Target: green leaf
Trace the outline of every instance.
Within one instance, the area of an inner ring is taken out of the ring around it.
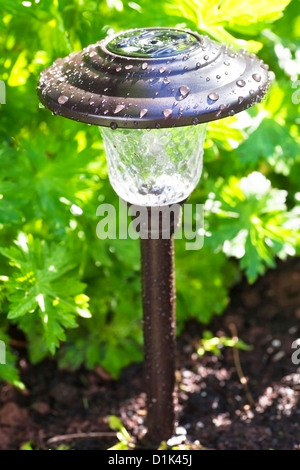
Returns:
[[[261,123],[257,129],[252,132],[247,140],[238,147],[238,155],[244,165],[247,164],[253,168],[262,160],[268,163],[274,170],[277,173],[288,175],[292,167],[299,155],[299,145],[291,135],[287,127],[281,125],[274,120],[266,118]]]
[[[29,235],[20,234],[14,246],[9,248],[0,248],[0,253],[8,259],[13,268],[12,273],[5,285],[10,306],[8,318],[17,321],[20,317],[25,319],[25,324],[28,320],[30,326],[33,315],[38,312],[40,325],[45,343],[49,351],[53,354],[61,341],[65,341],[65,329],[77,327],[76,317],[82,314],[83,290],[85,286],[76,279],[76,275],[73,271],[75,263],[63,245],[52,246]],[[84,308],[85,315],[89,314],[88,309]],[[85,295],[85,307],[87,307],[87,299]],[[23,329],[27,327],[23,324]]]
[[[13,298],[18,300],[16,301],[18,302],[14,301],[15,307],[10,309],[10,311],[7,317],[9,319],[14,319],[34,311],[38,305],[36,298],[29,298],[27,301],[25,296],[25,301],[21,302],[21,298],[19,298],[19,294],[18,296]],[[19,302],[20,299],[20,304]]]
[[[33,443],[29,441],[27,442],[26,442],[23,444],[22,445],[20,448],[20,450],[34,450],[33,445]]]
[[[132,449],[132,446],[130,445],[131,437],[130,435],[122,423],[117,416],[113,415],[112,415],[108,417],[108,422],[110,429],[118,431],[117,432],[117,436],[120,442],[117,444],[109,448],[108,450],[129,450],[130,446]]]
[[[209,322],[213,315],[222,313],[229,299],[228,294],[228,289],[236,279],[236,272],[233,266],[226,261],[225,255],[221,252],[216,253],[210,248],[207,237],[204,241],[204,246],[201,250],[189,251],[185,251],[185,244],[184,240],[176,240],[176,274],[177,296],[178,327],[180,331],[185,321],[192,318],[196,319],[205,324]]]
[[[254,282],[259,275],[265,272],[266,267],[274,267],[276,257],[284,258],[291,254],[294,254],[297,243],[297,235],[291,223],[295,217],[293,213],[287,212],[286,203],[287,191],[272,188],[269,180],[259,172],[254,172],[239,180],[233,177],[229,179],[228,185],[224,184],[220,192],[220,203],[215,215],[211,214],[211,222],[213,229],[212,244],[222,247],[227,256],[234,256],[241,260],[240,266],[245,271],[250,282]]]
[[[21,390],[23,390],[26,388],[24,384],[21,380],[17,366],[17,357],[12,351],[10,344],[10,339],[7,333],[7,323],[5,327],[2,325],[6,323],[3,320],[3,315],[4,314],[0,313],[1,320],[0,335],[0,341],[2,342],[0,346],[0,379],[6,381],[10,383]]]
[[[256,29],[262,29],[262,24],[274,22],[282,16],[284,10],[291,0],[263,0],[259,3],[255,0],[227,0],[219,1],[215,0],[215,5],[213,18],[212,19],[208,7],[206,11],[203,5],[204,16],[204,20],[208,21],[210,19],[211,22],[220,24],[226,24],[232,28],[236,26],[248,26],[256,23]],[[253,27],[251,30],[251,34],[253,34]],[[207,7],[210,2],[207,0]],[[247,35],[247,29],[245,32]]]

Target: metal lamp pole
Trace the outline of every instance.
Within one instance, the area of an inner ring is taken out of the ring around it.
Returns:
[[[152,230],[150,217],[151,213],[150,207],[148,221],[148,232],[141,239],[141,256],[142,290],[144,347],[145,355],[144,359],[145,365],[145,387],[147,391],[147,416],[148,440],[154,444],[169,439],[175,432],[175,368],[176,350],[175,333],[176,327],[175,294],[174,247],[174,230],[179,222],[179,212],[170,220],[168,237],[163,238],[164,234],[162,230],[162,220],[159,221],[159,226],[157,230]],[[163,206],[161,210],[162,218],[164,214]]]
[[[169,28],[145,28],[126,31],[105,39],[63,59],[59,59],[48,69],[42,73],[38,87],[38,92],[41,102],[56,114],[78,121],[100,126],[107,158],[110,182],[118,195],[128,203],[148,209],[144,220],[146,226],[141,238],[143,320],[145,351],[145,384],[147,395],[147,424],[149,442],[165,441],[173,435],[175,424],[175,305],[173,233],[177,220],[169,222],[169,235],[165,236],[162,225],[155,229],[147,224],[154,209],[160,208],[163,214],[170,205],[182,203],[196,187],[201,175],[205,127],[201,124],[235,114],[261,101],[268,89],[270,82],[268,66],[255,56],[244,51],[235,51],[195,32]]]
[[[144,347],[145,353],[145,385],[147,392],[147,406],[148,414],[147,421],[148,435],[150,439],[160,442],[168,439],[174,434],[175,416],[174,403],[175,381],[175,294],[174,271],[174,243],[173,236],[169,239],[161,239],[153,240],[149,239],[141,240],[142,284],[143,316]]]

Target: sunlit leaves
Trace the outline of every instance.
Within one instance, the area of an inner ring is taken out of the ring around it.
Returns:
[[[77,133],[71,133],[66,127],[66,135],[58,141],[52,140],[48,130],[46,135],[40,131],[36,133],[34,140],[30,140],[25,129],[26,137],[21,139],[19,149],[4,143],[0,149],[0,168],[1,172],[0,185],[0,223],[21,221],[21,212],[23,222],[39,219],[48,219],[48,224],[56,231],[62,234],[65,230],[72,215],[78,216],[83,213],[82,206],[88,212],[94,213],[94,209],[88,206],[94,195],[94,191],[100,188],[101,163],[91,162],[92,154],[97,155],[98,152],[87,148],[87,137],[85,133],[76,139]],[[77,205],[78,210],[74,211]]]
[[[73,272],[75,265],[64,245],[50,246],[45,242],[28,235],[20,234],[14,246],[0,249],[0,253],[9,260],[12,270],[8,280],[5,284],[5,289],[10,305],[8,318],[17,322],[20,317],[29,318],[29,324],[33,317],[36,324],[38,322],[46,346],[53,354],[61,341],[65,339],[65,328],[73,328],[77,326],[76,317],[80,316],[91,317],[87,305],[87,298],[83,303],[82,294],[83,284],[78,281],[76,273]]]
[[[208,323],[214,314],[221,314],[226,306],[228,301],[228,287],[233,283],[236,278],[237,273],[233,266],[227,261],[225,256],[221,253],[216,254],[208,245],[205,239],[204,246],[201,250],[190,251],[186,251],[183,240],[178,240],[176,248],[177,259],[176,264],[177,300],[178,310],[180,313],[178,320],[179,330],[183,325],[184,321],[190,318],[194,318],[203,323]]]
[[[286,126],[282,126],[274,121],[273,119],[264,119],[260,125],[238,149],[238,154],[242,163],[253,167],[256,167],[259,161],[264,160],[273,168],[276,173],[281,173],[288,176],[294,162],[300,157],[299,145],[291,136]]]
[[[229,31],[234,31],[239,34],[248,35],[254,35],[263,29],[267,23],[274,21],[282,16],[283,10],[290,2],[290,0],[265,0],[259,3],[255,0],[246,1],[228,0],[185,0],[181,1],[169,2],[167,5],[167,11],[180,17],[188,19],[192,23],[201,31],[205,32],[217,40],[222,41],[239,46],[247,45],[249,50],[256,51],[261,48],[261,43],[251,40],[247,43],[233,36]]]
[[[245,132],[237,126],[237,117],[233,116],[235,117],[230,117],[217,121],[210,122],[207,126],[207,134],[206,145],[211,146],[215,145],[226,150],[232,150],[238,147],[240,143],[242,143],[246,136]]]
[[[22,51],[18,56],[16,61],[13,66],[11,70],[9,78],[7,82],[9,86],[18,86],[23,85],[25,84],[27,80],[29,75],[28,66],[28,62],[26,58],[26,51]]]
[[[266,268],[275,266],[275,258],[294,254],[297,241],[296,231],[291,227],[290,222],[294,215],[286,210],[286,203],[287,191],[272,188],[270,181],[258,172],[254,172],[240,180],[234,177],[230,178],[228,184],[222,186],[219,196],[219,204],[214,203],[214,212],[217,216],[212,216],[212,222],[213,230],[212,243],[220,244],[227,256],[233,256],[240,259],[240,265],[245,271],[250,282],[254,281],[258,275],[263,274]]]
[[[88,322],[83,319],[79,322],[81,335],[78,335],[78,330],[69,331],[68,338],[62,349],[59,357],[60,365],[75,368],[84,363],[89,367],[93,368],[100,364],[116,378],[122,369],[132,361],[138,361],[142,359],[141,286],[139,268],[139,242],[132,240],[103,240],[94,244],[93,248],[96,264],[93,268],[91,263],[91,274],[86,292],[90,298],[90,306],[93,316]]]
[[[216,19],[211,22],[226,24],[233,29],[236,26],[247,26],[251,25],[251,33],[252,35],[255,29],[257,30],[261,29],[263,23],[270,23],[280,18],[283,14],[285,7],[289,4],[291,0],[263,0],[259,3],[255,0],[225,0],[221,1],[216,1],[217,7],[214,11]],[[210,15],[208,7],[204,18],[208,19]],[[209,5],[209,1],[207,1],[207,6]],[[254,30],[253,24],[256,26]]]

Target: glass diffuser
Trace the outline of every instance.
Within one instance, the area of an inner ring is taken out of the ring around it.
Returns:
[[[116,193],[124,200],[132,204],[144,206],[157,206],[168,205],[185,200],[195,188],[201,176],[203,160],[203,148],[205,136],[206,124],[197,126],[163,129],[152,129],[147,131],[138,129],[121,129],[113,130],[109,128],[101,128],[108,165],[110,182]]]

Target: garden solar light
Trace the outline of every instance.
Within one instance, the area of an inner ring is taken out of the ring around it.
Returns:
[[[161,211],[173,204],[183,202],[195,188],[201,175],[205,123],[233,115],[261,101],[267,91],[270,81],[267,65],[254,55],[244,51],[238,51],[191,31],[169,28],[146,28],[126,31],[109,37],[63,59],[59,59],[49,68],[42,73],[38,88],[40,98],[44,105],[55,113],[74,120],[100,126],[107,156],[110,182],[117,194],[128,203],[149,208],[159,207]],[[154,234],[150,231],[141,240],[145,354],[145,374],[148,414],[147,419],[148,435],[151,441],[167,440],[173,435],[175,419],[174,406],[175,364],[175,296],[173,266],[173,237],[163,238],[162,233]],[[178,221],[173,220],[174,227]]]

